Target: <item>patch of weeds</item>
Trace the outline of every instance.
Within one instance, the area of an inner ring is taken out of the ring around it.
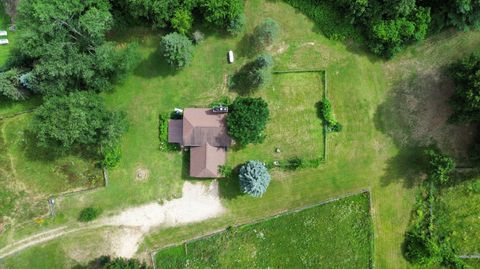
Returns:
[[[182,117],[177,114],[178,113],[172,112],[173,113],[161,114],[159,116],[159,141],[160,143],[159,147],[161,151],[165,152],[176,151],[180,150],[180,145],[171,143],[168,142],[168,136],[169,120],[172,119],[178,119]]]
[[[102,210],[98,208],[90,207],[88,207],[81,210],[78,217],[78,220],[82,222],[87,222],[91,221],[95,219],[101,214]]]

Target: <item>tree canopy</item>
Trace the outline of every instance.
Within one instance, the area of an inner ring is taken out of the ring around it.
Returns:
[[[248,194],[254,197],[261,197],[266,191],[270,182],[270,176],[267,169],[263,163],[259,161],[248,161],[240,168],[239,179],[241,188],[243,192]]]
[[[441,153],[440,151],[432,149],[428,149],[425,153],[428,159],[429,171],[428,169],[430,180],[432,180],[436,183],[440,184],[444,184],[448,182],[450,174],[453,170],[455,168],[455,164],[452,158],[448,156]]]
[[[114,8],[128,17],[132,17],[138,21],[146,21],[158,28],[172,27],[181,33],[186,33],[190,30],[194,15],[201,21],[205,21],[211,26],[223,31],[232,32],[232,25],[234,29],[242,19],[243,11],[243,1],[239,0],[213,0],[191,1],[161,0],[156,1],[152,0],[121,0],[113,2]]]
[[[351,22],[361,28],[365,33],[368,45],[374,53],[382,56],[391,57],[401,50],[408,44],[412,42],[421,40],[425,38],[431,20],[430,15],[430,9],[425,7],[419,6],[415,0],[390,0],[386,1],[374,0],[357,0],[353,1],[347,0],[341,0],[339,3],[351,18]]]
[[[124,114],[106,111],[101,98],[93,93],[89,92],[73,92],[64,96],[54,96],[47,99],[39,108],[35,113],[32,125],[32,130],[35,134],[38,140],[40,146],[65,151],[72,149],[75,146],[84,146],[104,144],[108,145],[117,143],[120,137],[126,130],[127,126]]]
[[[241,94],[248,94],[260,88],[267,86],[271,82],[272,78],[272,69],[274,65],[273,59],[271,55],[265,53],[258,56],[254,61],[250,62],[245,65],[231,78],[229,87],[237,90]]]
[[[21,88],[23,88],[20,82],[21,73],[19,69],[14,68],[0,73],[0,95],[8,99],[15,101],[26,100],[26,92]]]
[[[480,121],[480,55],[476,54],[473,54],[468,57],[462,59],[451,66],[450,73],[455,83],[456,88],[454,94],[451,99],[451,103],[454,113],[451,118],[451,121],[468,123],[469,122],[476,122]]]
[[[274,20],[269,18],[266,18],[261,24],[257,26],[254,30],[253,36],[255,45],[258,49],[263,49],[273,44],[278,38],[280,31],[280,27],[278,23]]]
[[[183,35],[174,32],[166,35],[162,37],[161,43],[161,47],[165,60],[172,66],[179,69],[186,67],[191,61],[193,57],[193,53],[194,49],[193,45],[190,39]]]
[[[77,265],[71,269],[151,269],[151,267],[140,261],[136,259],[129,259],[117,257],[112,259],[110,256],[101,256],[91,261],[86,265]]]
[[[229,112],[226,119],[227,126],[229,135],[235,140],[235,142],[241,145],[246,145],[250,143],[259,143],[263,141],[264,137],[263,133],[267,123],[269,116],[268,104],[262,98],[241,97],[237,97],[229,107]]]
[[[113,22],[109,2],[105,0],[87,0],[83,1],[67,0],[54,0],[50,1],[36,0],[25,0],[20,2],[18,9],[18,27],[22,29],[19,33],[19,41],[16,42],[18,57],[25,59],[23,62],[31,71],[28,82],[32,88],[45,95],[60,95],[72,90],[88,90],[101,91],[110,90],[113,84],[122,78],[135,62],[133,50],[128,48],[121,50],[117,49],[114,43],[106,41],[105,34],[111,27]]]

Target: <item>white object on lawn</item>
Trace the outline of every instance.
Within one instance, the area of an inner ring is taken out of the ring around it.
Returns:
[[[0,45],[4,45],[9,44],[9,43],[8,39],[0,39]]]
[[[174,108],[174,111],[178,114],[182,114],[183,112],[183,110],[179,108]]]
[[[229,50],[228,55],[228,59],[229,63],[233,63],[234,61],[234,55],[232,50]]]
[[[0,36],[7,36],[7,31],[1,30],[0,32]]]

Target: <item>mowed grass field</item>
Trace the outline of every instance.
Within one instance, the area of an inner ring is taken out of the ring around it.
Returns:
[[[306,209],[253,224],[232,228],[218,234],[159,251],[155,257],[157,268],[284,268],[372,268],[373,227],[369,210],[369,193],[363,193],[336,201]]]
[[[480,46],[480,32],[461,33],[453,32],[442,33],[411,47],[394,59],[386,61],[367,54],[364,49],[353,43],[332,41],[322,35],[318,25],[284,2],[253,0],[246,1],[247,35],[251,34],[254,27],[268,17],[278,20],[282,30],[279,42],[267,50],[273,55],[277,70],[325,68],[328,73],[328,93],[338,120],[345,127],[341,133],[328,135],[328,161],[316,169],[309,169],[293,172],[273,172],[273,179],[265,196],[259,199],[241,195],[236,178],[219,180],[222,202],[229,211],[222,217],[191,225],[156,230],[146,237],[140,252],[182,241],[232,225],[249,223],[291,209],[317,203],[336,196],[366,188],[371,188],[373,205],[372,212],[375,234],[375,260],[377,268],[404,268],[409,266],[402,256],[401,247],[414,200],[418,173],[412,163],[417,152],[410,147],[413,143],[404,143],[394,135],[402,132],[405,126],[399,120],[405,111],[396,108],[410,105],[390,94],[399,90],[397,82],[406,80],[422,70],[435,70],[475,50]],[[174,71],[163,62],[158,50],[160,38],[164,33],[142,28],[134,28],[111,36],[119,43],[138,42],[141,61],[139,67],[111,93],[104,94],[109,109],[127,111],[131,128],[122,140],[123,157],[118,167],[110,170],[110,185],[106,189],[58,200],[57,218],[40,226],[33,222],[0,241],[1,245],[47,228],[63,225],[76,225],[77,214],[84,206],[98,206],[107,214],[112,214],[130,206],[179,196],[181,187],[186,179],[182,170],[182,155],[178,153],[164,153],[159,150],[158,129],[158,116],[176,107],[204,106],[226,94],[232,98],[237,95],[226,87],[226,78],[254,57],[247,38],[243,36],[233,38],[207,32],[206,40],[196,47],[193,63],[182,71]],[[253,145],[241,150],[228,152],[228,161],[233,167],[247,159],[261,158],[266,160],[277,158],[274,149],[278,146],[286,157],[291,154],[312,155],[323,148],[316,127],[321,126],[313,105],[321,98],[319,83],[321,79],[315,76],[275,75],[272,86],[259,91],[256,95],[264,97],[271,107],[273,116],[267,128],[267,139],[257,150]],[[67,249],[72,245],[61,240],[57,240],[7,258],[5,262],[11,268],[31,268],[25,261],[45,260],[49,253]],[[98,254],[78,255],[66,250],[64,260],[83,262]],[[226,64],[226,53],[230,48],[236,53],[236,62],[232,65]],[[57,264],[72,264],[61,261],[62,255],[57,255],[56,265],[40,264],[36,268],[56,268]],[[136,180],[138,169],[149,171],[147,180]],[[423,74],[417,82],[430,83]],[[412,92],[424,89],[410,84]],[[93,246],[85,245],[84,249],[89,251]],[[415,116],[426,114],[420,111]],[[0,111],[6,107],[3,102]],[[336,229],[329,226],[324,229]],[[432,138],[439,140],[442,136]]]
[[[237,150],[233,150],[229,152],[228,163],[234,167],[248,160],[260,160],[264,162],[272,162],[276,160],[281,161],[296,156],[307,159],[323,158],[324,141],[323,138],[323,125],[322,121],[318,116],[317,103],[321,101],[323,96],[323,75],[320,71],[319,73],[297,73],[277,74],[273,75],[273,81],[272,86],[260,91],[254,95],[262,98],[267,101],[270,112],[270,118],[265,131],[266,140],[261,144],[249,145],[245,149]],[[280,152],[274,151],[278,148]]]

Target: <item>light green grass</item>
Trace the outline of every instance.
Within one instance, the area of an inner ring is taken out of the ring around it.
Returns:
[[[440,203],[442,204],[441,213],[446,219],[443,225],[453,232],[451,236],[452,242],[459,255],[467,255],[480,254],[480,247],[479,243],[480,237],[480,178],[475,180],[466,182],[443,190],[439,196]]]
[[[277,74],[273,76],[273,81],[272,85],[259,91],[255,96],[259,96],[266,100],[268,104],[270,112],[270,118],[265,131],[266,140],[260,144],[249,145],[244,149],[229,152],[229,163],[233,166],[238,165],[248,160],[256,159],[265,162],[271,162],[277,160],[285,160],[291,157],[296,156],[307,159],[323,158],[323,125],[321,120],[317,115],[317,103],[321,101],[323,96],[323,88],[322,73],[291,73],[287,74]],[[280,153],[275,152],[276,147],[280,149]]]
[[[373,239],[371,218],[369,212],[369,195],[365,193],[326,204],[270,219],[254,224],[242,226],[208,237],[177,246],[162,250],[155,255],[156,263],[159,268],[287,268],[371,268],[372,255],[370,245]]]

